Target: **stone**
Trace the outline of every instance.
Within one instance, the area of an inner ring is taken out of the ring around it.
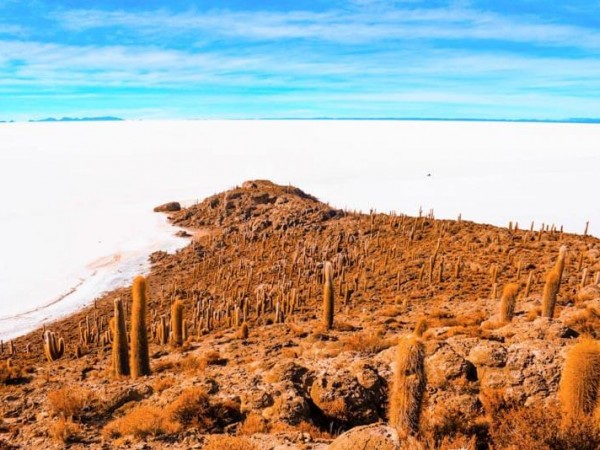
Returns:
[[[174,202],[169,202],[158,206],[154,208],[154,212],[174,212],[179,211],[181,210],[181,206],[179,202],[176,202],[172,201]]]
[[[371,388],[367,389],[348,371],[339,371],[331,375],[327,373],[317,376],[310,389],[310,397],[315,405],[329,418],[351,425],[363,425],[375,422],[384,416],[383,406],[385,402],[385,397],[381,384],[376,382],[371,384]]]
[[[503,367],[506,365],[507,355],[507,350],[502,344],[491,341],[484,341],[471,349],[469,353],[468,360],[478,367],[480,366],[491,367]]]
[[[378,424],[356,427],[342,434],[329,445],[328,450],[399,450],[403,448],[398,434],[396,430],[389,426]]]

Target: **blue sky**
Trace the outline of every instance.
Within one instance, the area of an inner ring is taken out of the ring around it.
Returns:
[[[181,1],[131,0],[78,1],[0,0],[0,120],[71,116],[113,115],[128,118],[395,117],[506,119],[562,119],[578,117],[600,117],[600,1],[508,0],[451,1],[375,0]]]

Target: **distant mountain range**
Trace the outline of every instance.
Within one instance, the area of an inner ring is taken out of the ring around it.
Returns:
[[[600,124],[600,118],[583,118],[553,119],[488,119],[466,118],[433,118],[411,117],[378,117],[374,118],[352,117],[309,117],[305,118],[283,117],[277,118],[259,118],[253,119],[249,118],[235,119],[222,119],[218,118],[204,119],[199,118],[193,119],[179,119],[182,120],[254,120],[277,121],[275,120],[288,121],[296,120],[305,121],[313,120],[332,121],[348,121],[352,120],[359,121],[432,121],[455,122],[502,122],[525,123],[570,123],[593,124]],[[112,116],[102,116],[100,117],[88,117],[76,118],[68,117],[58,118],[30,119],[29,122],[83,122],[106,121],[121,121],[126,120],[121,118]],[[11,123],[16,122],[13,120],[0,120],[0,123]]]

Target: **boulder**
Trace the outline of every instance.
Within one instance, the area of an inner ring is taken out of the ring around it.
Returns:
[[[357,378],[348,371],[343,371],[332,374],[322,374],[316,378],[310,389],[310,397],[317,408],[321,410],[326,417],[353,426],[374,423],[384,416],[385,395],[382,388],[383,384],[380,380],[376,380],[374,375],[366,369],[367,373],[359,375],[363,382],[371,388],[366,388]]]
[[[428,385],[438,388],[445,386],[450,381],[462,378],[469,381],[475,381],[477,378],[476,370],[472,363],[461,356],[448,344],[444,342],[432,342],[428,344],[427,352],[429,356],[426,358],[425,365],[427,375]]]
[[[329,445],[328,450],[399,450],[403,448],[398,434],[394,428],[380,424],[373,424],[375,425],[362,426],[354,428],[342,434]]]
[[[502,344],[492,341],[483,341],[471,349],[469,353],[468,360],[478,367],[484,366],[485,367],[503,367],[506,365],[507,355],[507,350]]]
[[[181,206],[179,202],[169,202],[158,206],[154,208],[154,212],[174,212],[179,211],[181,210]]]

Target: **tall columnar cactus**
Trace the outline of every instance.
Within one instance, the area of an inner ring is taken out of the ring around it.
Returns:
[[[557,261],[555,265],[555,270],[557,271],[558,275],[558,283],[560,284],[561,283],[565,265],[565,260],[567,251],[567,247],[563,245],[563,246],[560,247],[559,251],[559,255]]]
[[[547,274],[546,281],[543,292],[542,301],[542,316],[545,317],[552,318],[554,314],[555,305],[560,285],[560,273],[556,267]]]
[[[502,294],[500,305],[500,320],[503,322],[510,322],[513,318],[516,305],[517,296],[519,291],[520,287],[518,283],[510,283],[505,285],[503,289]]]
[[[135,379],[141,376],[145,376],[151,373],[150,369],[148,339],[146,325],[146,281],[143,276],[139,276],[134,279],[132,290],[131,325],[131,342],[130,367],[131,377]]]
[[[112,344],[112,368],[113,372],[116,377],[126,376],[130,375],[128,340],[127,335],[122,301],[119,299],[115,299],[114,304],[114,316],[111,320]]]
[[[161,345],[165,345],[169,342],[170,330],[169,326],[165,317],[166,316],[161,316],[159,322],[157,332],[158,341]]]
[[[327,330],[333,328],[334,314],[334,297],[333,274],[333,270],[332,266],[330,262],[325,262],[325,275],[323,293],[323,323]]]
[[[63,338],[59,338],[56,334],[50,331],[46,331],[44,334],[44,352],[47,360],[51,362],[55,361],[59,359],[63,356],[65,348],[65,344]]]
[[[183,314],[184,306],[181,300],[177,299],[171,306],[171,331],[172,329],[171,341],[172,345],[177,347],[183,345]]]
[[[389,424],[396,429],[402,438],[416,434],[418,430],[423,398],[426,386],[424,363],[425,354],[424,345],[417,336],[411,335],[401,339],[397,349],[396,366],[389,406]]]
[[[592,339],[583,339],[568,350],[559,385],[559,398],[566,425],[583,417],[592,415],[595,410],[598,415],[598,398],[600,391],[600,343]]]

